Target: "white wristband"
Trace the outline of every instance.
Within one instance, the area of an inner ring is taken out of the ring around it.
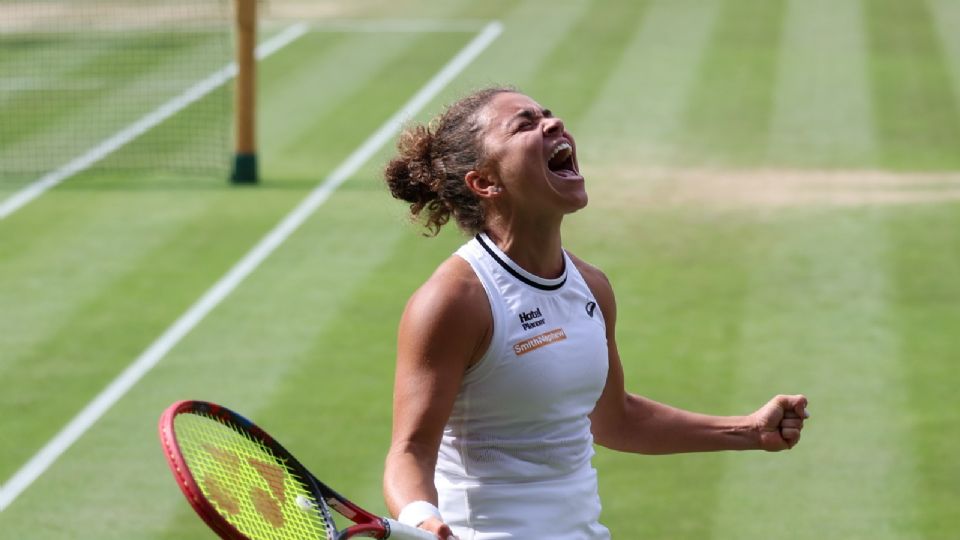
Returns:
[[[432,517],[442,521],[441,515],[439,509],[429,501],[419,500],[407,504],[401,511],[398,517],[399,522],[409,526],[417,527],[427,519]]]

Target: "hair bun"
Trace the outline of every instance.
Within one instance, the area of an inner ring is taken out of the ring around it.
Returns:
[[[437,199],[437,189],[442,182],[443,176],[434,173],[435,162],[441,162],[432,158],[431,146],[434,138],[428,127],[418,124],[402,133],[397,143],[398,155],[388,163],[384,175],[392,195],[396,198],[410,203],[417,212],[431,201]]]
[[[486,212],[481,201],[465,182],[466,175],[481,166],[485,159],[482,140],[482,127],[479,117],[480,111],[499,93],[515,91],[509,88],[495,87],[477,91],[461,99],[449,107],[428,125],[415,125],[406,129],[399,137],[397,144],[397,154],[387,165],[384,171],[384,178],[393,197],[408,202],[413,220],[424,218],[424,225],[433,236],[453,217],[463,231],[473,234],[482,230]]]

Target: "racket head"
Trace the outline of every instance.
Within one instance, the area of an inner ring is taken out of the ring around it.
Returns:
[[[285,539],[338,539],[336,526],[324,499],[324,493],[311,473],[272,437],[248,419],[224,407],[205,401],[179,401],[167,408],[160,418],[159,431],[165,456],[181,490],[199,516],[222,538],[234,540]]]

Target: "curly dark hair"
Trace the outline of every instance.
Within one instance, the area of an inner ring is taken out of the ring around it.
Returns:
[[[479,113],[499,93],[512,93],[518,90],[507,87],[490,87],[469,94],[448,107],[428,124],[409,127],[400,136],[397,143],[398,154],[385,166],[384,177],[393,197],[410,203],[411,218],[415,220],[425,214],[426,235],[436,235],[452,216],[461,230],[472,235],[482,230],[485,216],[481,201],[468,187],[464,179],[468,171],[480,169],[485,158],[482,143]]]

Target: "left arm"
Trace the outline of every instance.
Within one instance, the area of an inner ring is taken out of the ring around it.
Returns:
[[[616,305],[612,288],[602,272],[574,258],[578,267],[597,299],[605,319],[608,350],[609,371],[605,388],[590,418],[594,437],[598,444],[615,450],[646,454],[662,454],[727,450],[761,449],[769,451],[776,451],[792,448],[799,440],[806,412],[807,399],[801,395],[778,395],[752,414],[744,416],[712,416],[679,409],[626,391],[624,385],[624,374],[615,339]]]

